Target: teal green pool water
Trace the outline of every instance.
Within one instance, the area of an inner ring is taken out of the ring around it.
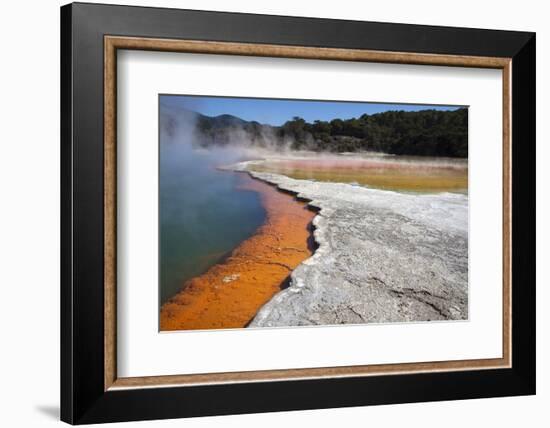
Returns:
[[[252,235],[265,220],[265,212],[257,192],[239,189],[240,182],[249,178],[243,174],[216,170],[217,165],[231,162],[227,154],[217,153],[200,153],[191,149],[188,141],[176,141],[161,132],[160,144],[159,233],[159,299],[161,305],[178,292],[187,280],[199,275],[221,260],[243,241]]]

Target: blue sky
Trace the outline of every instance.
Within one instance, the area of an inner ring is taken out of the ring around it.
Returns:
[[[183,107],[210,116],[217,116],[223,114],[230,114],[248,121],[254,120],[264,124],[281,125],[294,116],[299,116],[310,122],[317,120],[329,121],[335,118],[347,119],[360,116],[365,113],[372,114],[389,110],[396,110],[415,111],[428,109],[447,110],[455,110],[460,106],[442,106],[407,104],[385,104],[379,103],[357,102],[311,101],[272,99],[224,97],[187,96],[178,95],[161,95],[161,102],[167,105]]]

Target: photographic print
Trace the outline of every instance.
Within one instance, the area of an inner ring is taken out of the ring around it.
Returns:
[[[467,106],[249,98],[163,94],[159,96],[159,315],[161,331],[310,326],[404,322],[453,321],[468,320],[468,110]]]

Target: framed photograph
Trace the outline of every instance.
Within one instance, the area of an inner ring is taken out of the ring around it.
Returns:
[[[535,394],[535,37],[533,33],[75,3],[61,8],[61,193],[62,197],[61,366],[61,419],[75,424]]]

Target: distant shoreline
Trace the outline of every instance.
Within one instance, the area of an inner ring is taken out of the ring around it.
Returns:
[[[450,192],[467,193],[468,185],[468,161],[445,158],[421,158],[409,156],[390,155],[382,156],[369,153],[338,155],[298,152],[290,155],[280,154],[265,154],[264,159],[243,161],[238,168],[243,168],[252,173],[262,172],[282,175],[296,179],[330,182],[349,183],[377,189],[409,192],[426,193]]]

